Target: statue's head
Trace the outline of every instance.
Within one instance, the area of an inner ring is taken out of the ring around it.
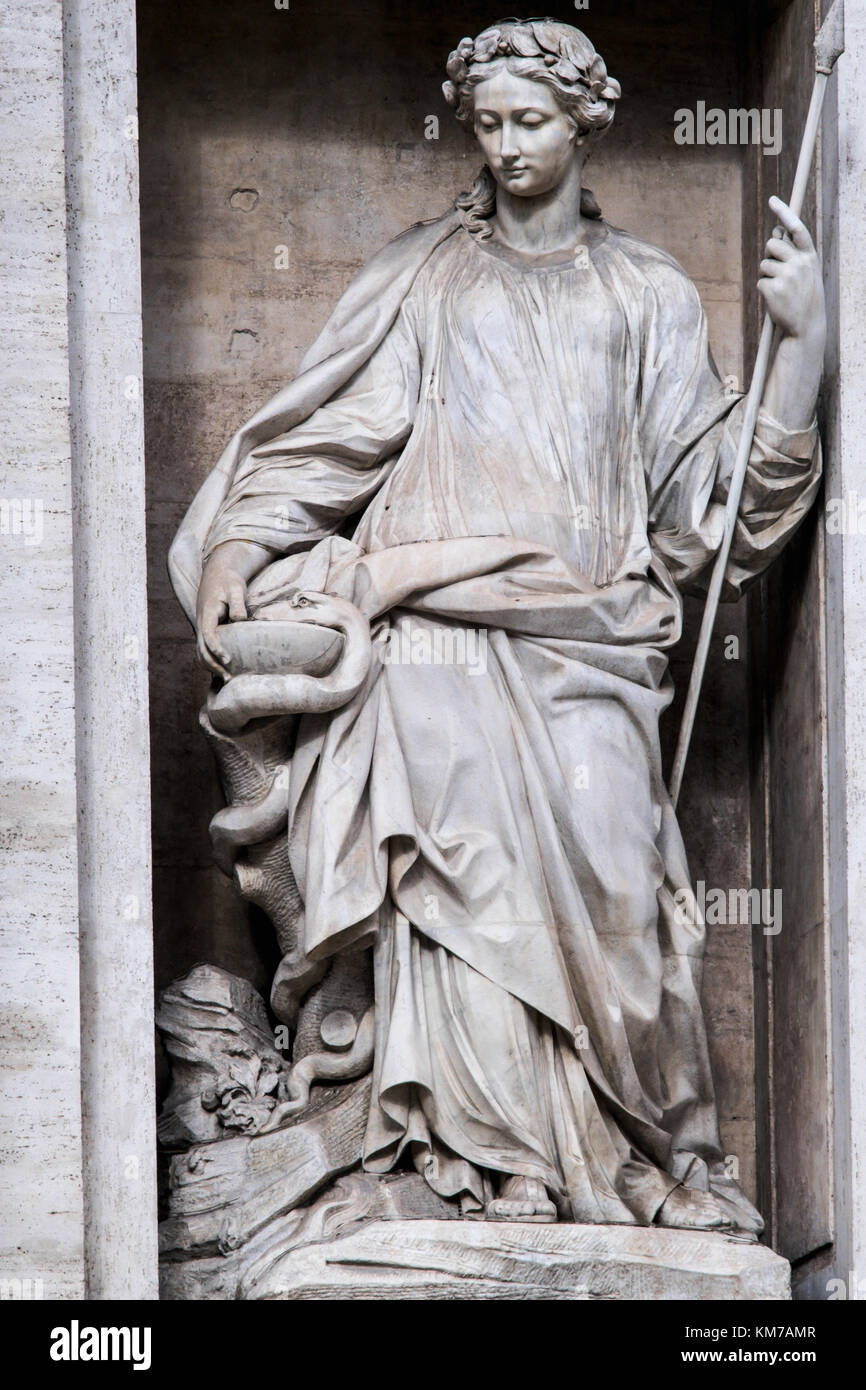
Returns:
[[[462,124],[473,129],[496,183],[517,196],[536,197],[558,186],[574,159],[584,160],[591,146],[611,125],[620,84],[608,76],[605,64],[581,30],[547,18],[527,20],[505,19],[486,29],[474,39],[464,37],[449,57],[443,93]]]

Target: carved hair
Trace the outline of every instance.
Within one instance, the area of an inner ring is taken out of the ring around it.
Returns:
[[[505,19],[486,29],[474,39],[464,37],[448,58],[443,94],[463,126],[471,126],[474,119],[474,87],[489,78],[501,62],[510,73],[547,85],[571,122],[585,139],[597,142],[613,122],[615,103],[621,93],[619,83],[608,75],[604,61],[581,31],[551,18],[527,20]],[[467,230],[482,240],[493,234],[488,222],[496,207],[496,183],[487,166],[483,167],[472,188],[455,200]],[[581,214],[588,217],[600,217],[601,211],[590,190],[582,190]]]

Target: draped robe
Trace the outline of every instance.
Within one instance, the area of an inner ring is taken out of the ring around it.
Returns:
[[[480,1210],[498,1172],[541,1178],[566,1219],[649,1224],[676,1182],[712,1190],[753,1230],[760,1220],[724,1172],[699,989],[705,930],[691,893],[683,842],[662,776],[657,722],[671,698],[666,653],[681,635],[681,590],[704,587],[720,541],[743,404],[723,389],[709,352],[705,317],[694,285],[671,257],[602,222],[584,224],[585,255],[530,259],[471,236],[454,214],[406,233],[358,276],[296,381],[238,435],[191,509],[171,556],[176,588],[189,613],[201,559],[226,540],[254,540],[279,556],[249,586],[251,614],[301,587],[348,598],[369,617],[379,655],[356,698],[332,714],[301,717],[291,769],[288,852],[304,904],[302,938],[309,958],[374,946],[377,1051],[363,1162],[373,1172],[411,1160],[438,1192]],[[794,433],[761,412],[725,583],[732,598],[773,559],[812,503],[821,470],[816,426]],[[435,661],[435,653],[471,651],[484,659]]]

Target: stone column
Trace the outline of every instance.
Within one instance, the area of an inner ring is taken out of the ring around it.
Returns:
[[[0,649],[0,718],[4,730],[0,765],[0,1006],[4,1020],[0,1075],[0,1136],[3,1172],[0,1271],[5,1296],[81,1297],[84,1288],[81,1150],[73,601],[62,34],[60,5],[54,0],[7,0],[0,12],[0,345],[3,387],[0,398]]]
[[[151,1299],[157,1292],[144,508],[134,2],[123,0],[6,0],[1,17],[3,58],[0,252],[3,272],[3,454],[0,494],[3,756],[0,806],[4,900],[0,978],[5,1018],[2,1129],[4,1185],[0,1271],[5,1296]]]
[[[75,0],[64,8],[64,32],[72,457],[76,671],[76,722],[81,981],[81,1072],[86,1289],[90,1299],[157,1297],[151,884],[144,461],[137,132],[135,0]]]
[[[866,13],[857,4],[846,7],[846,49],[836,69],[836,108],[825,121],[821,168],[824,214],[824,239],[831,331],[825,388],[826,504],[842,501],[843,533],[827,526],[828,812],[828,867],[831,938],[832,1060],[834,1100],[834,1207],[835,1235],[832,1265],[813,1277],[805,1296],[825,1298],[830,1277],[845,1284],[832,1290],[833,1296],[866,1296],[866,940],[866,558],[866,275]]]

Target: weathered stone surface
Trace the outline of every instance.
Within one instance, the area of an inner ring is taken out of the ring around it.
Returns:
[[[0,81],[0,188],[3,211],[0,227],[0,279],[3,391],[0,400],[0,545],[2,549],[0,638],[6,658],[0,689],[0,715],[5,729],[0,780],[0,891],[2,895],[0,1006],[4,1018],[0,1113],[4,1175],[0,1278],[41,1279],[46,1298],[83,1297],[78,870],[76,826],[74,644],[71,466],[70,461],[62,20],[60,7],[45,0],[4,4],[0,25],[3,72]]]
[[[802,1282],[803,1297],[826,1297],[828,1273],[845,1281],[853,1298],[852,1271],[866,1272],[866,1079],[863,1066],[863,1040],[866,1035],[866,702],[862,693],[866,666],[866,540],[861,522],[855,534],[827,535],[826,578],[828,721],[826,792],[829,830],[827,896],[824,907],[830,926],[830,1048],[833,1104],[833,1266],[828,1270],[817,1260],[812,1283]],[[862,275],[864,219],[866,212],[866,13],[861,5],[848,5],[845,27],[846,51],[836,70],[838,123],[828,122],[827,156],[820,164],[829,304],[833,326],[826,384],[827,499],[844,499],[862,510],[866,489],[866,333],[866,278]]]
[[[403,1172],[380,1177],[353,1171],[324,1190],[310,1206],[290,1212],[267,1223],[247,1241],[232,1248],[225,1244],[216,1256],[193,1252],[189,1259],[165,1258],[161,1273],[161,1297],[174,1300],[233,1299],[258,1300],[260,1287],[268,1289],[271,1270],[277,1268],[290,1250],[321,1241],[331,1241],[370,1222],[434,1219],[439,1222],[459,1219],[459,1209],[436,1195],[420,1174]]]
[[[370,1078],[337,1089],[331,1102],[310,1118],[286,1128],[250,1138],[240,1137],[193,1148],[172,1160],[170,1179],[172,1189],[170,1214],[160,1227],[160,1247],[163,1254],[209,1253],[237,1248],[268,1222],[304,1203],[329,1180],[360,1163],[362,1140],[370,1102]]]
[[[4,672],[0,708],[6,733],[0,795],[4,909],[0,1006],[5,1022],[1,1121],[5,1199],[0,1248],[0,1276],[42,1288],[45,1297],[144,1298],[156,1295],[155,1168],[154,1158],[145,561],[134,7],[128,0],[80,0],[63,8],[50,0],[14,1],[0,15],[2,216],[0,235],[2,375],[0,498]]]
[[[261,996],[244,980],[212,966],[200,965],[162,993],[156,1021],[172,1063],[172,1087],[166,1098],[158,1124],[159,1141],[164,1148],[175,1149],[225,1138],[226,1132],[217,1104],[202,1105],[202,1096],[241,1064],[253,1065],[258,1061],[276,1071],[283,1062],[275,1047],[274,1037]]]
[[[789,1265],[764,1246],[741,1244],[721,1236],[622,1226],[606,1227],[560,1224],[549,1226],[471,1222],[415,1221],[371,1224],[338,1240],[311,1245],[291,1252],[262,1276],[247,1296],[266,1300],[467,1299],[586,1301],[601,1300],[784,1300],[789,1298]]]

